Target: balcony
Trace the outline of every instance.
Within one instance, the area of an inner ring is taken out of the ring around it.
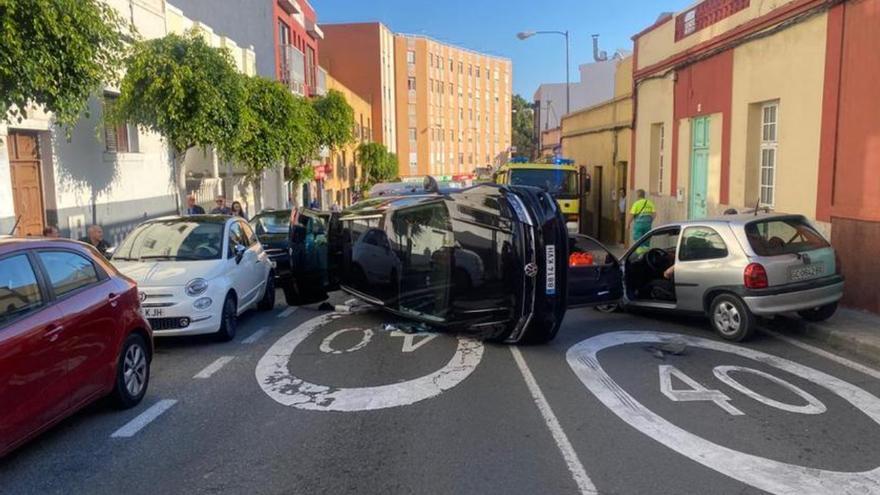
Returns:
[[[303,54],[299,49],[292,45],[280,45],[280,81],[294,93],[303,96],[305,95],[305,58]]]
[[[311,85],[310,88],[311,96],[322,96],[326,95],[327,91],[326,83],[327,75],[327,71],[320,67],[317,67],[315,81],[314,85]]]
[[[324,36],[323,32],[318,25],[316,21],[312,18],[306,17],[305,21],[305,25],[307,33],[314,39],[319,40],[323,40]]]
[[[293,15],[302,13],[302,11],[296,0],[277,0],[278,5],[288,14]]]

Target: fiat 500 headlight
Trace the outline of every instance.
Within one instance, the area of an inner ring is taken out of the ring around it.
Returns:
[[[187,295],[192,296],[197,296],[204,293],[207,289],[208,285],[207,281],[201,278],[197,278],[188,282],[185,287],[185,291]]]

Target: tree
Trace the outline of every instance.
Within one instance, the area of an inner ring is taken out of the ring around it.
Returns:
[[[166,139],[172,154],[173,169],[176,175],[181,210],[186,193],[184,163],[188,150],[197,147],[213,147],[223,155],[228,154],[231,146],[239,139],[245,100],[244,84],[236,69],[228,52],[210,47],[197,33],[191,32],[184,35],[170,34],[165,37],[137,43],[126,61],[126,73],[121,84],[119,97],[109,113],[109,120],[113,122],[129,122],[159,133]]]
[[[394,153],[390,153],[382,143],[363,143],[358,146],[356,153],[363,170],[362,177],[364,188],[369,187],[379,182],[388,181],[396,177],[398,167],[397,158]]]
[[[515,95],[512,101],[512,142],[516,149],[515,155],[524,157],[528,159],[534,159],[537,143],[534,127],[534,111],[531,104],[519,95]]]
[[[296,97],[288,90],[277,82],[260,77],[250,77],[241,75],[245,92],[245,103],[243,108],[241,129],[238,137],[229,148],[229,156],[247,168],[249,179],[255,183],[258,210],[260,209],[261,183],[260,178],[263,172],[291,161],[302,163],[304,157],[311,155],[316,145],[316,138],[309,122],[311,118],[307,109],[304,115],[295,116],[303,113],[302,107],[308,108],[308,103],[300,97]]]
[[[319,146],[325,146],[334,151],[354,141],[354,112],[342,93],[331,89],[327,94],[314,100],[313,105],[317,115],[316,130]]]
[[[36,104],[53,113],[56,123],[69,127],[75,123],[86,108],[88,98],[106,82],[114,82],[125,50],[124,39],[131,29],[110,6],[100,0],[0,0],[0,121],[8,115],[19,120],[25,118],[28,104]]]
[[[301,184],[310,181],[314,176],[314,169],[310,162],[317,153],[319,146],[319,141],[316,131],[318,117],[312,103],[304,98],[293,95],[294,107],[288,118],[292,127],[300,138],[296,140],[287,159],[285,169],[285,177],[290,184],[294,194],[294,205],[299,206],[303,205]]]

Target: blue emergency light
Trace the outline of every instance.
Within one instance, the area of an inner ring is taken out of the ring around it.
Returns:
[[[574,160],[570,159],[560,158],[554,158],[553,163],[557,165],[572,165],[575,163]]]

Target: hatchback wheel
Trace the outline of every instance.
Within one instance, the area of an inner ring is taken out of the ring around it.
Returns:
[[[141,401],[145,394],[149,383],[150,367],[150,356],[144,337],[139,334],[131,334],[124,342],[117,366],[116,384],[112,393],[112,397],[116,406],[123,409],[134,407]]]
[[[724,339],[738,342],[748,339],[753,332],[756,324],[755,318],[741,299],[731,294],[723,294],[718,296],[713,300],[710,311],[710,317],[712,325],[718,334]]]
[[[275,287],[275,276],[273,272],[270,272],[266,282],[266,286],[263,298],[260,301],[257,308],[262,311],[267,311],[273,309],[275,305],[276,292]]]
[[[805,320],[812,322],[822,322],[832,317],[835,313],[838,307],[838,303],[837,302],[807,310],[798,311],[798,315]]]
[[[217,338],[219,341],[226,342],[233,340],[236,334],[237,320],[237,304],[235,298],[231,293],[226,298],[221,316],[221,325],[219,330],[217,333]]]

